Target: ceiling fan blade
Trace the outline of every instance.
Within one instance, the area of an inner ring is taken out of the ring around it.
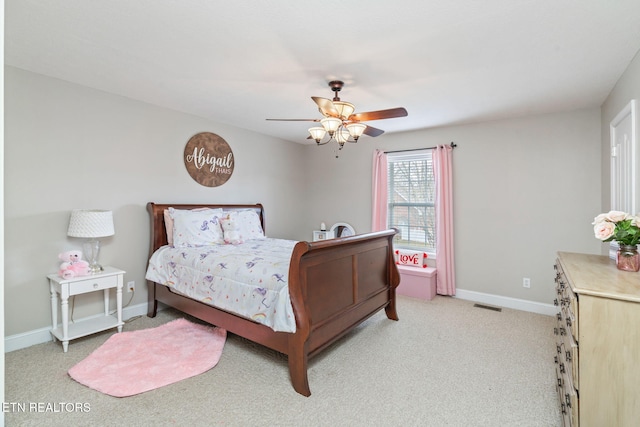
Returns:
[[[383,134],[384,132],[383,130],[376,128],[367,125],[363,133],[367,135],[372,137],[376,137]]]
[[[384,119],[392,118],[403,117],[407,116],[408,114],[405,108],[399,107],[397,108],[359,113],[352,114],[349,118],[350,121],[366,121]]]
[[[269,119],[269,118],[265,120],[272,121],[305,121],[314,122],[318,122],[321,120],[319,119]]]
[[[338,111],[335,107],[332,101],[328,99],[320,97],[311,97],[314,102],[318,105],[320,111],[324,116],[331,117],[338,117],[339,115]]]

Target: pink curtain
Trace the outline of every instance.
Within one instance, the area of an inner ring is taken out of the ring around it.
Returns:
[[[436,185],[436,194],[435,198],[436,210],[436,246],[437,293],[443,295],[455,295],[456,290],[455,281],[453,234],[453,211],[452,188],[452,146],[437,146],[433,152],[433,162]]]
[[[375,150],[373,156],[373,164],[372,203],[372,231],[379,231],[387,229],[387,190],[388,186],[387,179],[387,155],[381,150]]]

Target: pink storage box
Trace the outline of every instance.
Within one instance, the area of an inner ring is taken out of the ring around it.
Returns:
[[[397,267],[400,274],[400,283],[396,291],[399,294],[426,300],[430,300],[434,298],[436,294],[436,269],[432,267],[420,268],[398,265]]]

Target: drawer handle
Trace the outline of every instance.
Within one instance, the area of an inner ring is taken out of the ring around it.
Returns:
[[[555,356],[554,357],[554,363],[557,364],[558,364],[558,359],[557,355]]]
[[[564,402],[561,403],[561,408],[562,414],[566,414],[567,413],[566,411],[566,407]]]
[[[565,354],[565,358],[567,362],[571,362],[572,358],[571,353],[570,351],[566,351]]]
[[[94,289],[99,287],[99,284],[98,283],[94,283],[93,285]]]
[[[564,374],[566,372],[564,363],[560,363],[560,372]]]
[[[559,335],[559,332],[557,327],[554,327],[554,335]]]
[[[567,317],[566,322],[568,327],[571,327],[572,321],[571,323],[571,319]]]
[[[564,328],[560,328],[560,335],[562,336],[566,335],[566,329]]]
[[[570,397],[568,393],[566,393],[565,396],[566,403],[567,407],[571,407],[572,406],[571,403]]]
[[[557,345],[557,353],[560,354],[561,354],[561,349],[560,345]]]
[[[557,313],[557,320],[560,321],[562,320],[562,316],[561,313]]]
[[[555,300],[554,298],[554,305],[556,306],[560,305],[559,304],[557,297]]]
[[[557,378],[558,387],[562,387],[562,380],[561,378]]]

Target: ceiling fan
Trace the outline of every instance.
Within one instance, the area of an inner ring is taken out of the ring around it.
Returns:
[[[350,103],[341,101],[338,95],[344,85],[343,81],[335,80],[327,83],[335,95],[332,100],[320,97],[310,97],[318,106],[319,111],[324,117],[320,119],[265,119],[275,121],[303,121],[318,122],[322,125],[308,129],[310,134],[309,139],[314,139],[318,145],[324,145],[334,139],[338,142],[340,150],[346,142],[357,142],[361,135],[365,134],[372,137],[376,137],[384,133],[383,130],[361,123],[365,121],[404,117],[408,115],[407,110],[403,107],[359,113],[355,113],[355,106]],[[323,141],[327,133],[330,137]]]

